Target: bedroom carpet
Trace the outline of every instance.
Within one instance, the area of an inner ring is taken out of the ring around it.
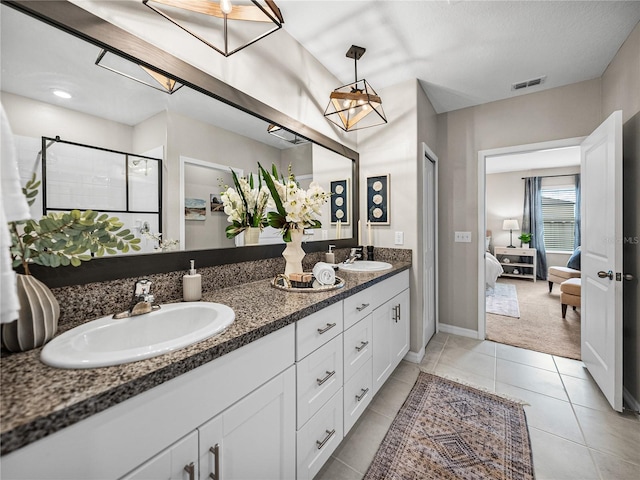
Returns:
[[[523,406],[502,398],[422,371],[409,395],[392,423],[365,476],[364,480],[397,479],[453,480],[458,479],[507,479],[530,480],[534,479],[531,446]]]
[[[488,313],[486,315],[486,338],[496,342],[515,346],[553,355],[580,360],[580,309],[574,310],[569,306],[565,319],[562,320],[559,288],[554,288],[553,293],[549,294],[547,282],[539,280],[535,283],[527,280],[500,278],[497,285],[509,284],[516,287],[520,310],[520,319]]]
[[[498,315],[520,318],[520,313],[516,287],[514,285],[503,283],[496,283],[495,288],[487,287],[486,290],[486,312]]]

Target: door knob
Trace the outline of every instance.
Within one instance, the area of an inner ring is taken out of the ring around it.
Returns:
[[[613,273],[610,269],[608,272],[600,271],[597,274],[599,278],[607,278],[607,277],[611,280],[613,280]]]
[[[630,274],[623,274],[623,279],[627,281],[633,281],[635,279],[634,275]]]

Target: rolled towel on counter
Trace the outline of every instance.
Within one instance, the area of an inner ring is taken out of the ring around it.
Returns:
[[[323,262],[319,262],[314,265],[312,272],[315,278],[320,284],[325,285],[335,285],[335,273],[334,269],[330,264]]]

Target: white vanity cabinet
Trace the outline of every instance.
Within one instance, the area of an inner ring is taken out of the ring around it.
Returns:
[[[197,457],[195,454],[198,448],[198,436],[196,431],[191,433],[157,455],[124,477],[120,480],[146,480],[153,479],[182,480],[196,480],[198,473]]]
[[[14,480],[39,478],[73,480],[94,480],[101,479],[141,480],[160,478],[179,480],[312,479],[334,451],[409,349],[409,272],[403,271],[255,341],[2,457],[1,477]]]
[[[410,332],[410,300],[409,289],[405,288],[375,310],[372,315],[373,329],[373,394],[377,393],[399,363],[409,350]],[[392,292],[401,288],[405,284],[395,283]],[[406,284],[408,288],[408,277]]]
[[[198,427],[200,480],[214,479],[243,480],[274,480],[295,478],[295,417],[295,371],[293,366],[286,371],[202,426]]]

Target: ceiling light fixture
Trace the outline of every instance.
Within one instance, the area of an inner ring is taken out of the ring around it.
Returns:
[[[273,0],[223,0],[219,1],[199,0],[142,0],[142,3],[183,30],[226,57],[235,53],[280,29],[284,22],[281,12]]]
[[[296,145],[308,143],[307,139],[289,131],[275,124],[270,124],[267,129],[267,132],[272,135],[283,140]]]
[[[172,78],[162,74],[145,66],[136,64],[105,50],[102,49],[96,60],[95,64],[101,67],[135,81],[169,94],[172,94],[183,86]]]
[[[72,97],[73,96],[69,93],[63,90],[57,89],[52,89],[52,93],[56,96],[60,98],[67,99],[71,99]]]
[[[387,120],[381,105],[382,101],[375,91],[365,79],[358,80],[357,69],[357,62],[365,52],[365,48],[352,45],[346,54],[346,58],[353,58],[355,67],[355,81],[334,90],[330,95],[330,102],[325,110],[324,115],[327,119],[346,131],[350,131],[385,124]]]

